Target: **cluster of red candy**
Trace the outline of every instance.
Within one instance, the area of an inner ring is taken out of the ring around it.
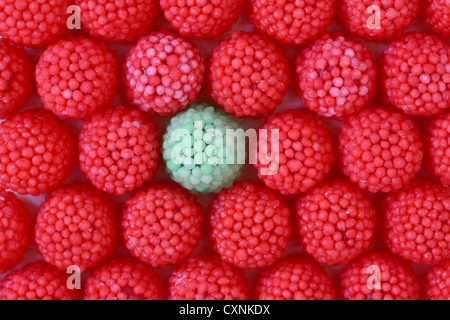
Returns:
[[[0,280],[0,299],[420,299],[450,299],[450,163],[450,3],[445,0],[209,0],[76,0],[84,32],[67,32],[69,0],[0,0],[0,117],[0,157],[0,201],[0,274],[10,272]],[[277,170],[267,175],[269,165],[259,159],[254,166],[262,183],[243,180],[217,194],[204,213],[196,196],[172,182],[152,182],[160,163],[160,137],[154,116],[173,116],[199,99],[202,88],[216,105],[237,118],[266,118],[260,128],[279,133]],[[243,10],[256,32],[236,32],[216,45],[207,62],[191,41],[221,37],[238,19]],[[81,272],[93,268],[81,291],[67,287],[67,270],[75,265]],[[274,113],[292,86],[307,108]],[[13,192],[23,195],[48,194],[34,218]],[[18,265],[33,240],[44,260],[9,272]],[[377,63],[369,50],[352,36],[375,42],[390,41]],[[419,13],[434,33],[404,33]],[[78,164],[90,183],[61,185]],[[134,43],[123,61],[102,41],[113,43]],[[45,109],[21,111],[35,87]],[[214,253],[192,255],[206,229]],[[167,289],[153,269],[167,266],[180,265],[170,276]],[[348,31],[347,35],[323,33],[336,15]],[[282,256],[293,235],[300,244],[305,256]],[[344,122],[338,138],[331,137],[326,126],[326,118]],[[263,269],[251,291],[242,268]],[[345,265],[335,284],[321,265]],[[172,30],[153,31],[160,7]],[[421,287],[410,263],[429,265]],[[130,106],[113,106],[119,85],[123,88]],[[22,47],[44,48],[35,66]],[[302,46],[291,66],[283,46]],[[110,195],[118,196],[133,192],[119,212]],[[84,120],[76,140],[67,120]],[[386,249],[370,250],[377,233]],[[115,257],[119,241],[128,251],[130,256]],[[430,173],[421,178],[416,177],[423,164]],[[369,103],[378,91],[381,101]],[[341,170],[332,171],[335,160]]]

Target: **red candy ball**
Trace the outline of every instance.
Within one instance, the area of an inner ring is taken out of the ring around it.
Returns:
[[[191,255],[202,235],[203,223],[202,208],[195,196],[179,186],[171,183],[154,183],[134,193],[132,197],[128,199],[123,210],[122,221],[122,229],[125,246],[134,257],[154,267],[164,267],[180,263],[186,258]]]
[[[260,179],[270,188],[278,191],[285,195],[296,194],[309,191],[318,183],[322,181],[329,172],[334,161],[332,142],[328,134],[328,130],[324,128],[322,120],[316,119],[312,113],[298,109],[289,110],[271,115],[268,119],[259,129],[259,146],[267,143],[267,153],[261,147],[258,153],[258,160],[254,165]],[[274,130],[279,131],[279,142],[277,151],[277,138]],[[270,162],[266,157],[275,157]],[[264,135],[267,131],[267,139]]]
[[[273,38],[284,45],[297,46],[304,44],[320,35],[332,22],[335,11],[335,0],[307,0],[303,1],[281,0],[277,1],[269,0],[249,0],[248,11],[249,20],[253,23],[256,30]]]
[[[0,194],[0,274],[4,273],[18,264],[22,259],[32,241],[32,227],[31,214],[24,206],[24,205],[13,193],[1,191]]]
[[[158,134],[157,125],[152,119],[150,115],[130,107],[118,106],[109,108],[102,112],[94,115],[82,125],[79,137],[79,161],[81,170],[85,173],[92,184],[100,190],[113,194],[121,195],[139,188],[146,182],[152,179],[158,168],[160,155],[160,144]]]
[[[372,57],[370,51],[359,42],[343,35],[325,33],[308,47],[304,49],[296,59],[296,68],[295,89],[305,105],[312,111],[322,116],[342,120],[346,120],[348,116],[362,109],[375,94],[376,86],[376,67]]]
[[[344,173],[348,177],[362,189],[366,189],[373,193],[397,191],[403,186],[408,185],[420,169],[423,156],[422,143],[419,138],[419,131],[412,121],[403,115],[381,106],[377,106],[363,110],[350,118],[348,122],[344,124],[339,139],[340,162]]]
[[[448,260],[439,265],[433,266],[428,268],[424,276],[423,281],[423,287],[425,299],[430,300],[450,300],[450,260]]]
[[[338,180],[326,181],[298,199],[297,203],[295,235],[306,252],[314,257],[318,262],[325,263],[329,265],[346,264],[367,250],[373,241],[376,231],[376,212],[367,196],[353,184],[344,180]]]
[[[243,271],[224,262],[214,255],[203,254],[199,256],[191,256],[188,261],[173,272],[169,279],[169,300],[249,300],[248,285]]]
[[[320,265],[309,259],[298,257],[288,257],[277,262],[262,272],[259,277],[255,289],[255,298],[259,300],[336,300],[336,290],[334,289],[332,281],[324,269]]]
[[[95,267],[110,255],[116,251],[117,237],[117,224],[115,213],[114,204],[102,193],[87,185],[76,185],[72,186],[64,186],[49,194],[41,205],[37,213],[35,228],[35,241],[39,251],[44,259],[64,272],[70,266],[76,265],[82,271]]]
[[[164,300],[164,289],[159,276],[152,268],[132,258],[126,257],[121,257],[103,263],[93,271],[87,279],[84,285],[84,300]]]
[[[160,6],[164,13],[165,17],[170,23],[171,27],[175,29],[184,37],[191,39],[195,39],[202,40],[208,38],[220,37],[224,32],[228,31],[237,20],[240,14],[242,5],[242,0],[189,0],[185,1],[173,0],[160,0]]]
[[[68,275],[54,267],[44,262],[38,262],[29,264],[21,269],[14,271],[8,275],[1,281],[0,290],[0,300],[78,300],[80,296],[78,289],[68,289],[67,282]]]
[[[426,128],[424,145],[425,147],[425,157],[428,169],[437,177],[438,177],[443,185],[450,185],[450,112],[446,113],[436,117],[430,121]]]
[[[95,40],[83,37],[69,37],[49,46],[42,54],[36,68],[36,80],[38,93],[44,104],[44,107],[63,119],[71,119],[76,120],[85,119],[95,112],[100,111],[113,104],[119,81],[119,65],[116,55],[102,43]]]
[[[426,23],[431,27],[433,31],[440,33],[445,37],[450,37],[450,5],[448,0],[421,0],[421,15]]]
[[[341,295],[347,300],[416,300],[420,299],[420,287],[417,278],[409,264],[402,260],[386,252],[380,251],[366,253],[354,260],[343,269],[340,273],[340,285]]]
[[[138,41],[127,55],[123,73],[123,84],[129,101],[144,111],[159,115],[172,115],[184,109],[198,99],[203,82],[203,76],[205,69],[204,61],[200,53],[193,44],[174,34],[164,31],[162,32],[153,32]]]
[[[410,262],[418,264],[436,264],[450,258],[450,189],[443,187],[438,183],[428,179],[420,179],[415,181],[412,185],[404,188],[396,193],[390,194],[386,197],[383,205],[382,238],[391,252]]]
[[[408,34],[401,38],[390,43],[381,60],[382,65],[381,72],[381,88],[388,103],[403,111],[406,115],[419,116],[432,116],[450,107],[450,45],[445,40],[433,35],[415,32]]]
[[[4,118],[9,115],[14,113],[19,109],[27,102],[29,94],[33,91],[34,77],[34,65],[23,49],[14,47],[5,40],[0,40],[0,118]]]
[[[74,0],[81,10],[81,20],[83,28],[93,37],[100,38],[105,41],[118,43],[131,42],[150,32],[158,14],[158,0],[134,0],[130,1],[118,0]]]
[[[278,194],[263,186],[253,182],[245,181],[236,183],[232,188],[222,190],[209,206],[209,234],[214,250],[221,256],[222,260],[241,268],[261,268],[272,264],[282,255],[288,244],[291,235],[290,212],[284,201]]]
[[[65,33],[67,29],[67,25],[68,14],[66,13],[71,1],[67,0],[0,0],[0,35],[9,39],[19,46],[36,47],[43,47],[55,41]]]
[[[377,41],[390,40],[395,37],[401,36],[405,30],[409,27],[419,12],[419,0],[338,0],[336,11],[341,23],[353,34],[358,37],[368,40]]]
[[[290,78],[289,64],[283,50],[275,45],[271,40],[258,34],[237,31],[232,33],[231,39],[222,41],[214,49],[209,62],[206,91],[218,105],[230,114],[236,117],[248,117],[259,118],[270,114],[282,101],[289,88]]]
[[[0,124],[0,187],[24,194],[38,195],[52,190],[59,186],[72,170],[75,162],[75,150],[74,141],[68,128],[51,113],[41,110],[36,111],[28,110],[9,117]]]

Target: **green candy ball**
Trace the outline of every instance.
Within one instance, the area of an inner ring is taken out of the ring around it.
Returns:
[[[224,111],[206,103],[193,103],[189,108],[172,118],[163,137],[162,149],[163,159],[166,165],[166,169],[174,181],[194,193],[218,193],[224,188],[231,187],[233,183],[241,174],[245,161],[242,161],[242,153],[245,153],[245,141],[236,137],[243,133],[243,129],[235,119]]]

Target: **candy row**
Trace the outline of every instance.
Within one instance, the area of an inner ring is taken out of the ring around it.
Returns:
[[[63,36],[68,27],[81,28],[92,36],[108,42],[131,42],[149,33],[157,19],[159,6],[172,28],[178,31],[183,37],[200,40],[219,37],[229,30],[238,19],[244,4],[246,14],[256,30],[286,45],[296,46],[301,45],[319,36],[331,23],[336,12],[341,23],[355,36],[374,41],[390,40],[403,34],[420,12],[420,16],[433,30],[447,37],[450,35],[450,8],[445,0],[400,0],[396,1],[364,0],[277,1],[259,0],[226,0],[218,1],[196,0],[136,0],[132,2],[87,0],[51,0],[44,2],[32,0],[4,0],[0,14],[0,34],[21,46],[36,47],[43,47]]]
[[[213,248],[221,258],[211,255],[193,256],[184,262],[192,253],[202,235],[203,219],[202,209],[194,195],[172,183],[152,183],[134,193],[126,202],[122,210],[119,230],[113,203],[101,193],[88,185],[64,186],[49,194],[37,213],[34,229],[34,239],[41,255],[48,264],[42,262],[31,264],[6,276],[0,284],[0,299],[79,299],[82,292],[67,285],[65,271],[80,272],[94,268],[83,287],[85,299],[163,299],[165,294],[158,276],[151,267],[164,267],[182,263],[169,279],[169,299],[249,299],[248,285],[241,268],[266,268],[261,274],[254,291],[257,299],[335,299],[339,296],[346,299],[418,299],[421,295],[416,276],[408,263],[389,253],[367,251],[374,240],[378,220],[380,224],[380,236],[392,253],[414,263],[443,264],[429,268],[424,280],[424,295],[430,299],[449,299],[448,279],[450,191],[430,179],[419,179],[410,186],[385,198],[379,220],[368,197],[350,182],[338,179],[328,180],[299,198],[292,218],[288,206],[278,194],[257,183],[245,181],[219,193],[209,206],[207,216],[207,228]],[[6,271],[21,260],[33,237],[30,214],[12,193],[2,193],[1,208],[7,231],[15,236],[2,244],[0,272]],[[278,260],[288,245],[292,231],[306,252],[320,262],[331,265],[347,264],[341,272],[340,295],[337,295],[330,278],[321,266],[309,258],[290,257]],[[116,252],[119,237],[133,257],[102,262]],[[373,286],[383,284],[383,288],[376,288],[371,298],[366,296]]]
[[[369,107],[350,117],[342,128],[335,153],[331,139],[321,120],[304,110],[289,110],[271,115],[255,134],[257,141],[252,143],[255,148],[246,148],[244,131],[231,116],[205,103],[196,103],[172,119],[163,138],[162,149],[156,124],[148,114],[131,107],[117,106],[98,113],[83,123],[78,139],[78,153],[68,128],[53,115],[43,110],[30,110],[10,116],[0,124],[0,187],[20,193],[37,195],[53,190],[61,184],[74,167],[77,157],[81,169],[96,188],[111,194],[121,195],[133,191],[152,179],[159,166],[161,152],[172,179],[193,192],[216,193],[225,187],[230,187],[239,176],[246,160],[246,149],[251,149],[248,156],[255,157],[253,164],[261,180],[269,187],[285,195],[290,195],[309,191],[329,173],[336,157],[345,176],[361,188],[374,193],[395,191],[410,184],[420,169],[425,155],[427,167],[446,186],[449,182],[449,112],[435,117],[425,128],[422,141],[418,127],[404,115],[382,106]],[[265,161],[264,144],[269,151],[274,142],[278,150],[270,152],[272,161]],[[242,137],[240,143],[229,143],[227,137],[240,133]],[[232,157],[227,158],[230,148]],[[241,154],[242,162],[237,159]]]
[[[193,44],[170,32],[152,32],[138,41],[130,50],[123,65],[122,83],[129,101],[143,111],[158,115],[174,115],[198,99],[204,82],[204,73],[206,69],[206,92],[219,106],[233,116],[258,118],[267,116],[281,103],[289,88],[290,82],[289,64],[282,49],[263,36],[254,33],[234,32],[229,40],[223,41],[216,46],[206,68],[204,60]],[[102,110],[113,103],[119,82],[119,62],[114,52],[98,41],[80,36],[72,36],[50,45],[42,54],[36,67],[35,76],[38,93],[45,107],[63,119],[79,120],[88,118],[94,113]],[[365,106],[374,95],[377,87],[377,74],[376,65],[369,51],[359,42],[347,36],[326,33],[301,51],[296,59],[293,85],[306,107],[322,116],[340,120],[344,120]],[[417,116],[432,116],[449,107],[450,95],[450,74],[449,67],[450,47],[443,38],[423,33],[411,33],[390,43],[381,60],[379,82],[386,104],[392,105],[408,115]],[[4,39],[1,43],[1,55],[4,62],[1,87],[7,97],[2,100],[0,116],[5,117],[22,107],[33,88],[33,67],[23,50],[12,47]]]

